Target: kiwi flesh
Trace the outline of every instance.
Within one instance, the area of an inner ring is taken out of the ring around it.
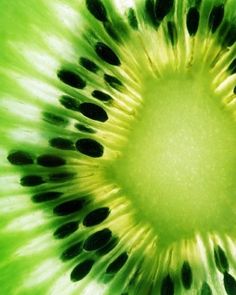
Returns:
[[[2,0],[1,7],[0,33],[2,37],[0,63],[1,80],[0,93],[1,133],[0,154],[1,172],[0,209],[0,293],[8,295],[71,295],[75,294],[100,295],[129,295],[236,294],[236,262],[235,258],[236,236],[235,221],[236,173],[236,127],[235,123],[236,81],[236,5],[234,0],[144,0],[123,1],[109,0],[54,1],[34,0],[9,2]]]

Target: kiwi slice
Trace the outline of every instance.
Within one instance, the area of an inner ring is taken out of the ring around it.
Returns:
[[[0,209],[0,293],[10,295],[79,295],[127,295],[236,294],[236,230],[235,226],[236,170],[236,4],[234,0],[98,0],[10,1],[2,0],[0,27],[1,44],[0,65],[0,126],[1,130],[0,151],[1,174]]]

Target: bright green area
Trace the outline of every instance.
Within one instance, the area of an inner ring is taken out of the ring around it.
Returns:
[[[127,144],[123,150],[123,156],[113,164],[108,173],[116,178],[116,182],[130,199],[137,210],[139,220],[143,218],[152,224],[162,243],[167,244],[185,237],[191,237],[196,231],[205,232],[211,231],[228,232],[233,229],[235,222],[234,199],[236,195],[236,126],[231,114],[226,111],[217,96],[210,89],[210,78],[208,73],[198,73],[195,69],[189,73],[183,75],[179,73],[170,75],[166,74],[159,80],[147,78],[144,82],[143,98],[144,104],[140,111],[138,120],[134,124]]]

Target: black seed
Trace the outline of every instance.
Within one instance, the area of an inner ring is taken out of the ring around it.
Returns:
[[[81,124],[77,123],[75,125],[75,129],[76,127],[79,131],[89,133],[96,133],[94,132],[96,131],[91,128],[89,128]]]
[[[98,254],[101,256],[105,255],[112,251],[115,248],[119,241],[117,237],[113,237],[106,245],[98,250],[97,253]]]
[[[103,25],[105,30],[109,36],[113,39],[118,42],[122,41],[121,40],[117,32],[117,31],[111,22],[107,21],[108,22],[104,22]]]
[[[23,186],[27,186],[31,187],[32,186],[36,186],[40,185],[44,183],[44,181],[42,177],[37,175],[27,175],[29,176],[25,176],[21,178],[20,183]]]
[[[138,30],[138,21],[136,15],[136,14],[133,8],[129,8],[128,13],[128,20],[129,24],[134,30]]]
[[[71,246],[65,250],[63,252],[61,255],[61,260],[66,261],[70,260],[74,258],[79,255],[82,251],[82,242],[77,242],[79,243],[76,243]]]
[[[83,224],[88,227],[96,225],[101,223],[109,216],[110,212],[110,211],[108,207],[102,207],[104,208],[99,208],[94,210],[87,214],[85,218],[84,219]]]
[[[47,122],[48,123],[59,126],[66,126],[68,124],[68,120],[60,116],[56,115],[52,113],[47,112],[43,112],[42,114],[43,116],[43,120]]]
[[[49,181],[54,182],[62,182],[67,181],[72,179],[77,174],[70,172],[63,172],[59,173],[54,173],[49,175]]]
[[[202,284],[201,292],[200,295],[212,295],[213,294],[209,285],[205,282]]]
[[[104,122],[108,120],[108,117],[106,111],[101,107],[93,103],[82,103],[80,106],[80,112],[85,116],[89,118],[97,121]]]
[[[59,100],[62,105],[66,108],[74,111],[78,111],[79,113],[79,108],[80,102],[75,98],[70,96],[64,95],[59,99],[61,100]]]
[[[110,64],[116,66],[120,66],[121,64],[121,63],[118,57],[115,53],[110,47],[105,44],[101,42],[97,42],[95,46],[95,50],[97,54],[101,59]]]
[[[115,77],[107,74],[104,74],[104,78],[105,82],[107,82],[111,87],[115,89],[120,90],[120,89],[123,85],[121,81]]]
[[[60,137],[56,137],[58,138],[54,138],[49,141],[49,142],[52,147],[64,150],[73,150],[74,148],[74,142],[68,139],[67,139]]]
[[[155,12],[155,7],[154,0],[146,0],[145,3],[145,10],[148,17],[151,22],[151,23],[155,28],[157,24],[157,22]]]
[[[163,280],[161,286],[161,295],[174,295],[174,283],[171,277],[169,276],[171,275],[167,275]]]
[[[66,164],[65,160],[58,156],[47,154],[43,155],[42,155],[37,158],[37,164],[46,167],[56,167],[61,166]]]
[[[56,239],[62,239],[67,237],[74,233],[77,229],[78,229],[79,225],[77,221],[73,221],[66,223],[62,225],[58,228],[57,229],[53,234]]]
[[[106,270],[106,273],[111,274],[117,273],[124,265],[128,259],[128,255],[125,251],[124,253],[120,254],[113,262],[109,264]]]
[[[185,289],[190,289],[192,282],[192,271],[190,266],[188,262],[186,261],[185,261],[182,266],[181,273],[181,277],[183,285]]]
[[[194,36],[197,32],[199,24],[200,16],[198,11],[196,7],[191,7],[188,12],[187,14],[187,18],[186,22],[187,28],[188,31],[190,36]]]
[[[86,138],[82,139],[79,139],[76,143],[76,149],[83,154],[88,156],[96,158],[104,156],[103,155],[104,149],[102,145],[96,141],[92,139]]]
[[[105,22],[107,19],[107,14],[106,9],[102,1],[100,0],[86,0],[86,5],[91,14],[98,20],[102,22]]]
[[[112,232],[107,228],[104,229],[96,232],[91,235],[85,240],[83,248],[87,251],[93,251],[99,249],[104,246],[108,243],[112,235]]]
[[[86,86],[86,82],[76,73],[69,70],[60,70],[57,74],[58,78],[64,83],[70,86],[75,88],[82,89]]]
[[[223,250],[220,246],[216,246],[218,247],[215,247],[214,251],[214,255],[215,261],[217,267],[220,272],[224,273],[224,272],[229,270],[229,264],[226,256],[224,251]]]
[[[226,272],[224,274],[224,286],[226,291],[228,295],[235,295],[236,293],[236,281],[233,276],[232,276]]]
[[[222,4],[218,6],[214,6],[210,14],[209,18],[208,25],[212,33],[214,33],[218,28],[222,22],[224,17],[224,5]]]
[[[222,46],[225,47],[231,47],[236,41],[236,25],[234,24],[230,24],[226,22],[225,22],[223,26],[222,26],[220,31],[221,31],[219,35],[222,36]]]
[[[80,263],[75,267],[71,273],[71,281],[75,282],[80,280],[87,276],[91,270],[95,262],[95,261],[91,259],[88,259]]]
[[[96,73],[99,69],[99,67],[92,61],[87,58],[83,57],[81,57],[79,61],[80,65],[89,71],[92,72]]]
[[[94,90],[92,93],[92,96],[102,101],[106,101],[104,102],[112,100],[112,97],[108,94],[104,92],[98,90]]]
[[[32,201],[36,203],[46,202],[48,201],[52,201],[59,198],[63,193],[62,192],[50,191],[46,191],[48,192],[44,192],[36,194],[32,196]]]
[[[157,0],[155,7],[155,14],[158,21],[162,21],[166,15],[170,12],[173,6],[174,2],[174,0]]]
[[[55,207],[54,206],[53,213],[59,216],[63,216],[71,214],[76,212],[82,209],[85,203],[85,199],[83,198],[79,199],[77,199],[68,201],[60,204]]]
[[[236,86],[235,86],[233,91],[236,96]]]
[[[23,151],[16,151],[11,153],[10,153],[7,158],[10,163],[14,165],[28,165],[33,164],[33,159],[31,155],[27,152]]]
[[[171,21],[168,21],[167,25],[168,33],[172,46],[174,46],[177,42],[177,31],[175,23]]]
[[[236,57],[231,63],[228,68],[228,72],[232,75],[236,73]]]

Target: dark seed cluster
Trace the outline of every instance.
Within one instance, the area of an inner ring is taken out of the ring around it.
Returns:
[[[51,152],[33,155],[26,150],[18,150],[10,151],[7,157],[10,164],[18,166],[33,165],[38,169],[51,170],[42,175],[38,172],[25,174],[20,179],[20,184],[25,187],[32,187],[32,192],[31,200],[39,206],[45,203],[51,208],[53,218],[59,222],[54,229],[53,235],[56,240],[66,239],[60,258],[63,262],[75,259],[81,258],[80,262],[75,262],[70,277],[73,282],[79,281],[86,277],[92,270],[98,259],[112,251],[118,244],[120,240],[108,227],[98,230],[96,226],[102,224],[110,216],[111,210],[108,206],[94,206],[88,197],[77,196],[72,199],[65,198],[62,184],[75,178],[76,174],[65,168],[68,162],[64,155],[73,151],[92,158],[101,158],[104,154],[104,146],[92,137],[96,130],[91,120],[96,121],[97,127],[109,120],[108,111],[114,99],[108,92],[109,87],[119,91],[124,90],[124,83],[115,76],[103,72],[101,64],[105,63],[107,67],[114,70],[123,64],[118,49],[105,41],[98,39],[91,47],[98,58],[97,64],[92,58],[83,56],[79,57],[76,66],[81,66],[78,70],[61,67],[56,73],[59,83],[70,90],[59,98],[60,107],[63,112],[77,112],[90,125],[82,122],[72,123],[79,132],[87,133],[82,139],[81,134],[73,140],[63,133],[51,136],[48,142]],[[171,46],[176,46],[178,39],[178,27],[174,21],[170,20],[167,16],[173,12],[175,4],[174,0],[145,0],[145,18],[151,26],[157,30],[161,22],[166,18],[165,27]],[[224,3],[211,7],[207,21],[207,29],[212,35],[219,32],[222,48],[231,47],[236,41],[236,25],[223,20],[225,13]],[[115,44],[123,41],[121,37],[122,25],[119,27],[115,26],[110,17],[103,0],[85,0],[87,11],[113,40]],[[214,249],[214,259],[216,268],[222,277],[225,291],[228,295],[236,295],[236,280],[230,272],[230,266],[225,252],[218,244]],[[190,37],[195,37],[199,29],[201,11],[200,7],[201,1],[190,1],[192,6],[186,10],[185,23],[186,29]],[[128,252],[122,250],[106,263],[105,275],[112,277],[124,267],[129,258]],[[193,287],[193,271],[189,261],[184,261],[179,271],[179,282],[187,292]],[[70,121],[62,115],[55,113],[50,110],[42,112],[42,120],[57,127],[65,127],[69,125]],[[84,94],[82,100],[70,92],[81,92],[88,88],[86,76],[98,77],[101,73],[105,88],[93,87],[89,95],[88,102]],[[170,272],[163,277],[159,287],[161,295],[173,295],[176,290],[175,278]],[[130,30],[138,31],[141,25],[135,9],[131,7],[126,11],[126,16]],[[205,280],[200,286],[199,295],[213,295],[213,290]],[[227,70],[230,75],[236,74],[236,58],[229,65]],[[81,227],[85,230],[85,237],[77,239],[75,237]],[[59,183],[57,190],[54,185]],[[68,237],[74,238],[69,242]],[[236,85],[233,92],[236,94]],[[48,183],[53,187],[47,187]]]

